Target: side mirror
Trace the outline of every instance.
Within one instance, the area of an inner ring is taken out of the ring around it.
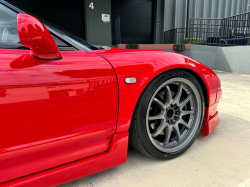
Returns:
[[[56,44],[50,33],[44,25],[44,24],[34,17],[28,14],[23,13],[19,13],[17,17],[18,33],[19,34],[20,42],[26,47],[30,48],[31,52],[31,55],[35,58],[42,60],[58,60],[62,58],[62,57]]]

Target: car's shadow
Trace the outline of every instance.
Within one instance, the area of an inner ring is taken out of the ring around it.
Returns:
[[[129,144],[128,149],[128,153],[127,162],[124,164],[120,166],[103,171],[90,176],[85,177],[75,181],[73,181],[69,183],[61,185],[60,187],[77,187],[82,186],[80,187],[87,186],[103,186],[103,183],[105,183],[105,181],[109,181],[110,185],[111,186],[116,186],[114,182],[118,182],[116,178],[117,175],[127,175],[127,174],[131,168],[139,166],[143,164],[149,165],[162,162],[161,160],[154,159],[147,156],[141,153],[131,146]]]
[[[77,180],[60,186],[63,187],[76,187],[103,186],[103,184],[108,183],[110,187],[111,186],[118,186],[120,180],[124,175],[128,177],[128,179],[131,174],[131,169],[136,168],[140,168],[143,170],[140,172],[144,172],[145,168],[144,166],[148,166],[146,168],[150,168],[154,165],[162,164],[162,160],[156,159],[151,158],[141,153],[131,146],[129,144],[128,149],[128,153],[127,162],[124,164],[120,166],[103,171],[87,177],[82,178],[78,180]],[[200,134],[199,134],[196,141],[203,141],[202,135]]]

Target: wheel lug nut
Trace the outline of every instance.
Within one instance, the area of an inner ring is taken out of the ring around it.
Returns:
[[[176,115],[180,115],[180,112],[178,111],[177,110]]]

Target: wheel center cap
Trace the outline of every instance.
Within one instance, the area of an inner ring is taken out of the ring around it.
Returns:
[[[169,119],[173,118],[174,114],[174,111],[171,109],[170,108],[167,112],[167,114],[166,114]]]

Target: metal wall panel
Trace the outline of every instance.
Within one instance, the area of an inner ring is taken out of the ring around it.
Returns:
[[[176,28],[186,28],[186,22],[191,18],[223,18],[243,13],[248,12],[250,11],[250,0],[169,0],[165,0],[165,18],[164,31],[170,30]],[[188,16],[187,13],[187,8],[188,10]],[[188,1],[189,1],[189,5],[188,6]]]
[[[164,23],[164,31],[170,30],[174,28],[175,26],[175,21],[174,23],[175,17],[175,0],[165,0],[165,9],[164,18],[165,16]]]
[[[175,0],[175,11],[176,9],[175,16],[175,26],[178,27],[185,26],[186,24],[187,8],[187,0]]]
[[[155,0],[154,3],[153,7],[154,9],[154,16],[153,14],[154,20],[154,44],[163,44],[164,42],[164,11],[164,6],[165,0]]]

